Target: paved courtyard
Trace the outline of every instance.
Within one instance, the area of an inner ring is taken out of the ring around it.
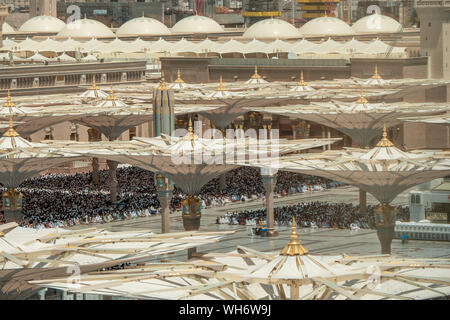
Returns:
[[[225,206],[206,209],[202,211],[201,231],[235,230],[236,232],[217,243],[198,247],[198,252],[228,252],[234,250],[239,245],[246,246],[261,251],[274,251],[282,249],[289,241],[290,227],[277,227],[280,236],[272,238],[264,238],[257,236],[252,236],[250,232],[251,227],[235,225],[216,225],[215,220],[218,215],[223,215],[228,211],[237,211],[262,208],[264,203],[260,200],[246,203],[236,203]],[[356,231],[337,229],[321,229],[299,228],[298,232],[303,245],[313,254],[338,254],[345,253],[349,255],[368,255],[380,253],[380,247],[375,230],[360,230]],[[450,246],[449,242],[411,240],[406,244],[402,244],[400,240],[394,239],[392,243],[392,254],[400,257],[423,258],[450,258]],[[343,187],[315,193],[301,194],[275,199],[275,207],[294,204],[303,201],[315,201],[342,202],[358,204],[359,190],[353,187]],[[114,231],[121,231],[133,229],[149,229],[159,234],[161,227],[161,216],[156,216],[97,225],[101,227]],[[170,224],[173,231],[184,231],[180,212],[171,213]],[[408,193],[406,192],[397,197],[392,205],[408,205]],[[187,252],[178,252],[165,257],[178,260],[187,260]],[[376,200],[368,193],[367,198],[368,204],[377,204]]]

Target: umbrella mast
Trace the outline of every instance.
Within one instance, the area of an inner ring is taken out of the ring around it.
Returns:
[[[163,134],[171,136],[175,128],[174,103],[175,103],[174,94],[166,84],[164,74],[162,74],[160,85],[153,90],[153,112],[154,116],[153,120],[154,136],[160,136]],[[170,209],[170,202],[173,196],[173,181],[159,173],[155,173],[155,183],[158,197],[161,207],[162,224],[161,229],[162,234],[170,232],[170,223],[169,219]]]

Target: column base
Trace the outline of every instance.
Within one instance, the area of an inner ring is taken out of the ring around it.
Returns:
[[[381,246],[381,254],[391,254],[391,247],[392,239],[394,238],[395,230],[395,226],[386,226],[388,227],[382,226],[378,226],[376,227],[377,231],[377,235]]]
[[[13,222],[19,223],[22,217],[21,210],[9,210],[5,209],[3,210],[4,214],[4,217],[6,221],[6,223]]]
[[[200,227],[201,217],[192,217],[187,215],[183,215],[182,219],[183,221],[183,226],[186,232],[187,231],[198,231]]]

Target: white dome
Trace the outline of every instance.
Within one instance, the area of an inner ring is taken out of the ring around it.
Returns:
[[[102,38],[115,37],[114,33],[110,30],[107,26],[100,22],[95,20],[85,18],[85,19],[76,20],[67,24],[56,36],[77,38],[82,37],[86,37],[93,38],[91,37]]]
[[[15,33],[15,31],[8,23],[4,22],[2,26],[2,33],[5,34],[11,34]]]
[[[344,21],[334,17],[320,17],[311,20],[304,24],[300,29],[300,31],[304,36],[309,35],[345,35],[354,34],[353,29]]]
[[[179,21],[172,27],[171,31],[175,33],[218,33],[224,31],[222,27],[214,20],[210,18],[202,16],[189,16]]]
[[[353,30],[357,33],[393,33],[398,32],[402,30],[402,25],[392,18],[384,15],[377,14],[373,14],[364,17],[356,21],[352,26]]]
[[[163,35],[170,34],[170,30],[162,23],[156,19],[144,17],[139,17],[128,21],[121,26],[116,32],[116,35],[138,35],[142,36],[147,35]]]
[[[56,33],[62,30],[66,25],[63,21],[55,17],[50,16],[46,16],[37,16],[30,19],[23,23],[19,29],[19,32],[43,32]]]
[[[243,36],[244,38],[267,39],[273,39],[294,38],[300,36],[300,32],[291,24],[283,20],[279,19],[265,19],[254,24],[248,29],[244,32]]]

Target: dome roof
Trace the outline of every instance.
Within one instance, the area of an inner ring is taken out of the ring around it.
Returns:
[[[2,33],[5,34],[10,34],[15,33],[15,31],[9,24],[5,22],[4,24],[3,22],[2,29]]]
[[[366,16],[356,21],[352,26],[353,30],[357,33],[393,33],[398,32],[402,30],[402,25],[394,19],[390,17],[384,15],[376,14],[377,13],[370,15]]]
[[[170,30],[162,23],[156,19],[144,17],[139,17],[128,21],[121,26],[116,32],[116,35],[159,35],[163,35],[170,34]]]
[[[254,24],[248,29],[244,32],[243,37],[246,38],[266,39],[287,38],[292,38],[300,36],[300,32],[290,23],[280,19],[264,19]]]
[[[30,19],[23,23],[19,29],[19,31],[24,32],[47,32],[56,33],[62,30],[66,25],[63,21],[55,17],[42,15],[43,16],[36,16]]]
[[[300,29],[300,32],[304,35],[343,35],[354,34],[353,29],[344,21],[334,17],[328,17],[324,16],[326,17],[321,17],[313,19],[304,24]]]
[[[84,18],[85,19],[76,20],[69,23],[57,34],[57,36],[66,37],[71,37],[76,38],[87,37],[91,38],[92,37],[102,38],[115,37],[114,33],[110,30],[107,26],[100,22],[92,19],[88,19]]]
[[[210,18],[203,16],[189,16],[179,21],[172,27],[171,31],[175,33],[216,33],[224,31],[222,27],[214,20]]]

